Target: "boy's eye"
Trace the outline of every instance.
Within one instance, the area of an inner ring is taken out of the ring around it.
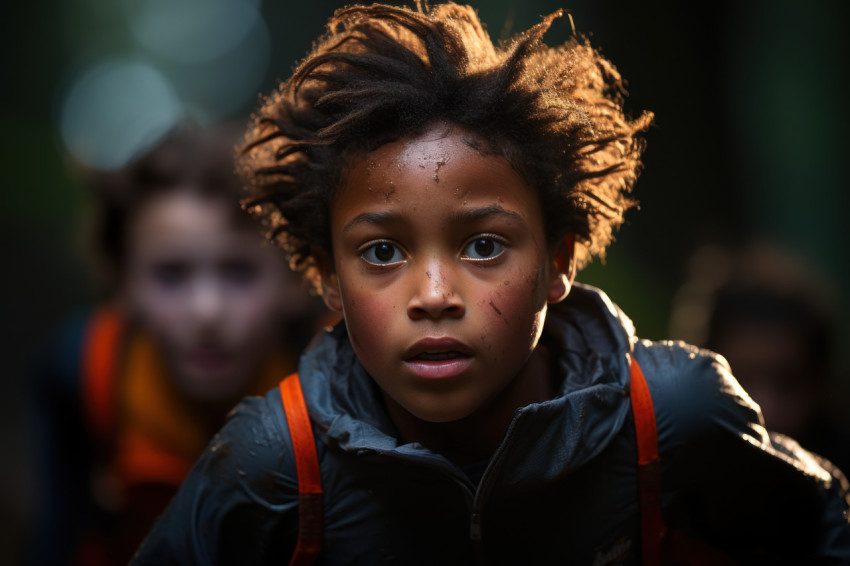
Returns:
[[[363,259],[370,263],[380,265],[386,265],[402,261],[403,257],[399,249],[393,244],[386,242],[378,242],[368,247],[361,252]]]
[[[464,249],[463,256],[470,259],[477,260],[492,259],[502,254],[504,250],[504,245],[493,237],[478,237],[469,242]]]

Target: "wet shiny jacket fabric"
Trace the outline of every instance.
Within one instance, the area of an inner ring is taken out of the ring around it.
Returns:
[[[640,548],[635,434],[630,406],[628,353],[633,352],[645,375],[655,404],[662,469],[663,511],[667,525],[699,537],[745,564],[850,564],[850,531],[846,491],[840,472],[787,438],[769,434],[762,426],[760,411],[735,381],[722,357],[678,343],[638,341],[628,318],[599,290],[576,284],[566,301],[550,309],[542,339],[558,357],[561,393],[553,400],[518,408],[500,446],[476,486],[459,466],[417,444],[401,444],[384,410],[378,389],[356,358],[342,325],[329,332],[300,362],[299,373],[316,437],[325,497],[325,534],[318,564],[589,564],[640,564]],[[295,465],[279,392],[275,389],[262,398],[247,398],[236,408],[223,430],[216,436],[137,555],[134,564],[287,564],[296,542],[298,501]]]

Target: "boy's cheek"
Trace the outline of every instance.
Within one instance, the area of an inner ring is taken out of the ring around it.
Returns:
[[[540,277],[538,273],[516,272],[502,279],[501,283],[489,292],[484,303],[485,309],[491,317],[494,315],[509,324],[515,319],[520,320],[524,319],[540,310],[545,302],[545,298],[540,287]]]
[[[356,346],[373,343],[381,343],[386,341],[386,333],[389,324],[402,308],[390,300],[382,299],[380,295],[373,294],[360,296],[356,294],[344,293],[343,298],[343,308],[344,316],[351,340]]]

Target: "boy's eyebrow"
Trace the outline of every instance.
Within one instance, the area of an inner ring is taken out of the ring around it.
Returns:
[[[504,208],[498,205],[490,205],[490,206],[466,209],[455,214],[456,220],[464,222],[473,222],[492,215],[505,215],[517,220],[523,221],[522,216],[516,212],[504,209]]]
[[[358,215],[347,224],[343,229],[343,233],[347,232],[359,224],[385,224],[402,220],[401,216],[396,212],[388,211],[386,212],[362,213]]]
[[[466,209],[455,214],[453,219],[459,222],[468,223],[474,222],[486,217],[496,215],[507,216],[513,219],[522,221],[523,219],[521,215],[513,211],[507,210],[497,204],[483,207]],[[362,224],[386,224],[403,221],[402,215],[394,211],[387,211],[385,212],[378,212],[362,213],[358,215],[353,219],[344,227],[342,232],[345,233],[352,229],[356,226]]]

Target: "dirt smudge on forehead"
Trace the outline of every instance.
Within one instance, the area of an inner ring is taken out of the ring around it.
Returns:
[[[439,175],[438,175],[440,168],[447,164],[447,158],[444,158],[437,161],[436,161],[433,179],[436,183],[439,183]]]

